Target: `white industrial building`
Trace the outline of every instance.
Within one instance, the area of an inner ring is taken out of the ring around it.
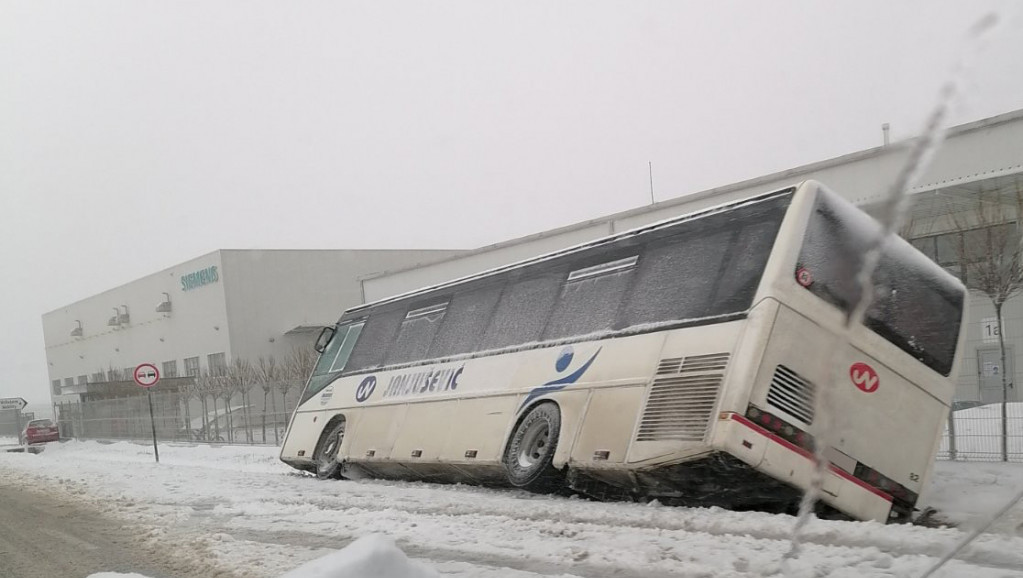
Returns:
[[[573,225],[469,251],[217,251],[43,315],[47,360],[54,402],[97,394],[127,394],[131,378],[123,372],[141,361],[157,361],[165,377],[193,375],[202,370],[227,364],[235,357],[254,359],[262,355],[283,355],[297,345],[308,345],[318,327],[332,322],[347,307],[470,274],[657,221],[811,179],[817,180],[870,211],[886,193],[907,158],[908,143],[894,143],[646,206]],[[916,200],[910,235],[916,245],[956,273],[958,264],[940,256],[942,243],[963,234],[937,216],[944,207],[964,205],[981,192],[1015,191],[1023,187],[1023,114],[1022,110],[954,127],[913,193]],[[1006,306],[1004,328],[997,327],[989,300],[974,294],[969,305],[966,352],[959,379],[958,400],[1001,400],[1000,364],[992,331],[1003,330],[1012,352],[1006,369],[1015,383],[1023,344],[1023,301],[1017,297]],[[1014,390],[1010,396],[1023,400]]]
[[[235,358],[254,361],[261,356],[283,358],[297,347],[308,348],[320,327],[337,319],[342,311],[363,301],[360,277],[385,269],[420,264],[458,253],[454,251],[409,250],[218,250],[44,314],[42,319],[51,393],[54,403],[133,395],[141,391],[133,382],[131,369],[143,362],[153,363],[160,369],[162,390],[179,386],[178,380],[206,371],[219,373]]]

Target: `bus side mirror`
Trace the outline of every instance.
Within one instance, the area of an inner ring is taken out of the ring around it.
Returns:
[[[333,327],[324,327],[321,331],[314,345],[314,349],[319,353],[322,354],[332,339],[337,330]]]

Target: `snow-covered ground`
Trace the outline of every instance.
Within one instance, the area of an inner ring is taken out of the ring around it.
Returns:
[[[324,482],[297,472],[277,461],[276,448],[258,447],[160,446],[161,464],[154,464],[152,447],[127,443],[68,442],[51,445],[40,455],[0,453],[0,483],[39,488],[59,499],[72,499],[95,506],[138,527],[139,544],[158,547],[188,564],[188,576],[212,576],[229,569],[231,576],[278,577],[313,559],[334,555],[320,564],[352,559],[351,552],[335,553],[357,539],[374,534],[385,535],[410,557],[415,568],[432,568],[441,575],[522,578],[536,576],[683,576],[726,577],[782,575],[782,556],[789,549],[794,519],[788,516],[620,503],[602,503],[472,487],[374,481]],[[962,529],[880,525],[876,523],[814,520],[808,527],[801,556],[787,565],[787,577],[917,576],[963,535]],[[1023,484],[1023,464],[939,463],[933,486],[923,497],[923,504],[939,508],[945,518],[968,527],[998,508]],[[937,576],[1023,577],[1023,507],[1018,507],[946,566]],[[387,551],[378,538],[370,538],[368,551]]]

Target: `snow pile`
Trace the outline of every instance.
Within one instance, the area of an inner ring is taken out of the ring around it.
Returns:
[[[439,578],[439,574],[426,566],[412,561],[397,547],[392,539],[382,535],[374,534],[359,539],[343,549],[326,555],[302,565],[280,576],[280,578]],[[150,578],[141,574],[133,573],[128,574],[111,572],[102,572],[90,575],[86,578]]]
[[[159,444],[160,465],[196,467],[256,473],[294,473],[294,469],[279,460],[279,448],[271,446],[222,446],[168,442]],[[152,443],[140,441],[101,442],[97,441],[68,441],[46,444],[46,455],[54,459],[78,459],[85,458],[91,461],[123,463],[156,463]]]
[[[281,578],[438,578],[439,574],[424,566],[409,560],[390,538],[378,534],[374,534],[359,539],[344,549],[309,562],[281,576]]]
[[[1023,464],[1007,463],[995,463],[937,462],[930,486],[920,496],[919,509],[930,507],[937,510],[939,519],[958,525],[962,529],[972,528],[986,521],[1023,489]],[[992,531],[1018,535],[1023,534],[1023,505],[1018,505],[993,527]]]
[[[998,459],[1001,455],[1002,440],[1001,403],[994,403],[953,412],[956,444],[956,458],[961,459]],[[1008,451],[1010,458],[1016,461],[1023,459],[1023,402],[1009,402],[1007,406],[1007,417]],[[947,425],[939,451],[945,456],[950,452]]]

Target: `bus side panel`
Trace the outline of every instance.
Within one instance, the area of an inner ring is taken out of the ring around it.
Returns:
[[[327,422],[327,411],[321,410],[317,411],[302,411],[296,412],[290,425],[281,452],[281,458],[288,461],[312,463],[313,455],[323,427]]]
[[[514,419],[519,396],[513,395],[506,396],[459,399],[451,417],[441,418],[454,426],[440,455],[441,460],[449,462],[498,462],[501,458],[501,451],[504,444],[504,438]],[[476,451],[476,457],[471,459],[467,452]]]
[[[353,425],[346,434],[346,447],[342,447],[343,453],[346,458],[357,460],[368,458],[381,459],[386,459],[390,456],[393,446],[398,435],[399,427],[407,410],[407,404],[395,404],[382,406],[355,408],[349,410],[355,419]],[[371,451],[374,456],[368,456]]]
[[[401,425],[390,455],[390,460],[401,462],[426,462],[439,460],[441,449],[445,446],[453,427],[453,416],[456,405],[453,401],[426,401],[408,405],[403,419],[399,420],[393,412],[393,423]],[[417,457],[414,452],[422,452]]]
[[[637,386],[633,387],[597,389],[593,391],[586,409],[585,416],[577,437],[572,447],[570,461],[581,467],[597,467],[610,464],[619,464],[625,461],[630,441],[644,396],[647,387]],[[600,455],[596,452],[607,452]]]
[[[656,373],[646,390],[635,432],[630,437],[633,441],[628,451],[627,461],[635,467],[682,461],[707,454],[710,450],[708,436],[713,427],[721,396],[729,377],[731,365],[736,362],[733,352],[748,320],[740,320],[723,323],[679,329],[668,332],[664,345],[654,366]]]

